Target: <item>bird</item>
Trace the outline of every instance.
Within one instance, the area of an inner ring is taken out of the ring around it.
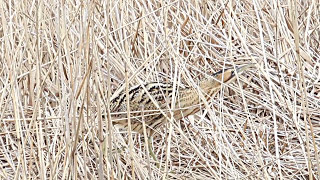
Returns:
[[[129,89],[129,99],[130,109],[131,127],[132,131],[143,134],[143,128],[141,115],[144,114],[145,123],[148,136],[152,136],[155,132],[167,122],[167,118],[171,117],[170,112],[171,111],[175,120],[177,121],[196,113],[200,110],[200,103],[199,92],[196,88],[185,86],[180,86],[174,87],[173,83],[149,82],[150,83],[140,84]],[[236,77],[244,72],[249,68],[254,66],[254,64],[245,64],[247,65],[238,66],[221,70],[215,73],[211,76],[200,81],[199,87],[204,94],[206,100],[209,100],[214,94],[220,90],[222,84],[227,84],[234,81]],[[125,89],[114,94],[110,101],[110,109],[113,114],[117,114],[113,121],[113,125],[114,125],[121,129],[128,129],[128,122],[126,116],[127,94]],[[175,103],[175,109],[170,109],[172,101],[171,102],[174,88],[176,88],[176,93],[177,97]],[[159,108],[168,115],[166,116],[160,112]],[[159,105],[157,106],[154,102],[155,102]]]

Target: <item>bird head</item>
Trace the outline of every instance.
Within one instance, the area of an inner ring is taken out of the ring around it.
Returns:
[[[234,68],[230,68],[222,70],[213,74],[213,78],[217,85],[220,85],[222,83],[229,83],[235,80],[236,76],[241,74],[242,73],[246,70],[252,67],[255,67],[255,64],[245,64],[247,65],[237,66]]]
[[[205,91],[206,93],[210,95],[214,93],[218,89],[220,89],[221,85],[222,84],[226,84],[230,83],[236,79],[237,75],[239,75],[245,71],[246,70],[252,67],[255,67],[255,64],[245,64],[247,65],[237,66],[234,68],[232,68],[224,69],[218,72],[214,73],[212,77],[204,80],[200,82],[200,85],[201,89]]]

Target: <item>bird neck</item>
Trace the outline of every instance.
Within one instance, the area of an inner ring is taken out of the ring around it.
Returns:
[[[211,78],[210,79],[206,79],[201,81],[200,83],[200,87],[204,92],[206,95],[210,96],[214,94],[214,91],[215,93],[217,89],[220,88],[221,83],[220,83],[217,81]]]

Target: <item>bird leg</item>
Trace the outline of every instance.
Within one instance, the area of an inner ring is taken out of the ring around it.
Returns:
[[[153,159],[156,163],[157,168],[161,167],[160,166],[159,162],[157,158],[152,149],[152,142],[151,144],[152,140],[150,135],[147,140],[148,142],[147,141],[148,145],[149,153]]]

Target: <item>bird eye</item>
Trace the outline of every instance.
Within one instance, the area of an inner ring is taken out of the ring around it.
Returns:
[[[236,71],[232,70],[231,75],[231,77],[234,77],[235,76],[235,72]]]

